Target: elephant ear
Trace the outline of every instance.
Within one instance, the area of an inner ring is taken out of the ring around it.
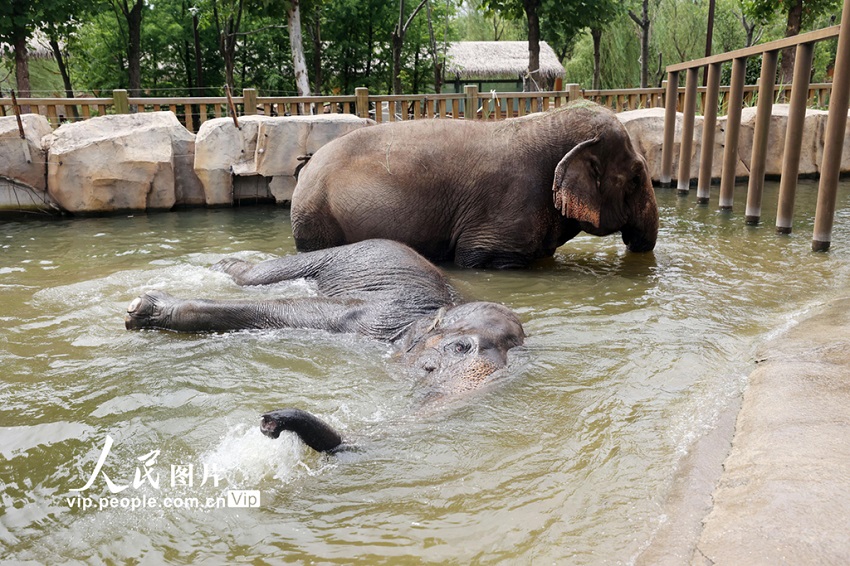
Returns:
[[[578,144],[563,157],[556,167],[553,186],[553,193],[554,205],[565,217],[599,226],[601,205],[599,188],[600,176],[596,159],[589,149],[600,140],[598,136]]]

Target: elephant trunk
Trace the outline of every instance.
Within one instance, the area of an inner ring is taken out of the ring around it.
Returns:
[[[655,247],[657,236],[657,229],[654,233],[648,230],[635,227],[627,226],[622,231],[622,238],[627,247],[630,252],[635,252],[639,253],[652,251]]]
[[[630,252],[647,252],[653,250],[657,240],[659,225],[659,216],[653,187],[647,173],[645,173],[640,194],[635,204],[631,209],[632,213],[630,220],[621,230],[622,238]]]
[[[282,431],[290,431],[296,433],[303,442],[311,448],[319,452],[332,452],[341,446],[342,440],[341,435],[329,425],[317,417],[308,412],[298,409],[288,408],[274,411],[262,415],[261,430],[264,435],[277,439]]]

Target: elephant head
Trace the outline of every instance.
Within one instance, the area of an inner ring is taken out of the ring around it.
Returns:
[[[428,317],[413,324],[397,344],[405,349],[402,354],[405,363],[411,364],[420,374],[427,401],[434,402],[473,391],[489,382],[495,372],[505,367],[509,350],[524,343],[525,336],[521,323],[510,309],[498,304],[487,302],[472,302],[439,311],[434,318]],[[331,453],[350,448],[339,433],[328,424],[311,413],[299,409],[285,408],[263,414],[259,430],[268,437],[277,438],[284,431],[295,432],[305,444],[317,451]]]
[[[523,344],[525,336],[521,323],[510,309],[496,303],[484,302],[471,302],[440,311],[434,319],[417,323],[411,331],[405,344],[404,361],[417,371],[422,381],[423,389],[431,400],[457,395],[476,389],[486,383],[494,372],[506,366],[508,350]]]
[[[600,128],[595,136],[577,144],[562,158],[556,167],[553,186],[554,205],[566,217],[579,222],[582,230],[593,235],[603,236],[620,231],[624,242],[629,250],[635,252],[651,251],[655,246],[658,230],[658,213],[653,189],[645,159],[635,151],[625,128],[613,117],[613,127]]]

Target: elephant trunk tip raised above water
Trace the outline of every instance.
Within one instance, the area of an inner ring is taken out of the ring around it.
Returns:
[[[239,286],[267,285],[304,278],[315,282],[318,296],[256,300],[179,299],[161,291],[148,291],[130,302],[124,320],[127,329],[159,329],[183,332],[221,332],[252,329],[306,328],[331,332],[358,334],[393,344],[400,361],[414,374],[428,404],[463,396],[492,382],[507,365],[509,351],[524,344],[525,335],[521,322],[509,308],[492,302],[463,302],[438,268],[403,244],[387,240],[371,240],[340,247],[272,259],[256,264],[233,258],[220,261],[212,269],[230,275]],[[341,449],[342,439],[328,424],[300,409],[283,409],[263,414],[261,432],[276,439],[285,430],[296,432],[309,447],[325,452]]]
[[[556,249],[582,231],[602,237],[619,231],[630,252],[652,251],[658,235],[658,210],[645,159],[636,151],[626,130],[610,110],[585,102],[552,111],[498,122],[451,120],[426,120],[391,123],[357,130],[322,147],[302,171],[291,203],[293,231],[298,249],[309,251],[372,238],[386,238],[406,243],[433,261],[452,261],[463,267],[525,267],[537,259],[553,255]]]
[[[338,450],[343,443],[342,436],[328,424],[309,412],[293,408],[289,408],[272,411],[263,415],[260,427],[263,434],[276,440],[284,430],[294,432],[308,446],[317,452],[332,452]]]

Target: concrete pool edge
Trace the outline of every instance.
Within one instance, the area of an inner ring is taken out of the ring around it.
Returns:
[[[760,346],[757,366],[750,375],[738,410],[732,402],[711,432],[696,443],[686,458],[669,497],[665,519],[647,548],[635,561],[640,564],[717,564],[842,563],[850,556],[850,540],[845,535],[850,519],[850,393],[850,297],[834,300],[810,312],[802,321]],[[722,455],[722,469],[716,465]]]

